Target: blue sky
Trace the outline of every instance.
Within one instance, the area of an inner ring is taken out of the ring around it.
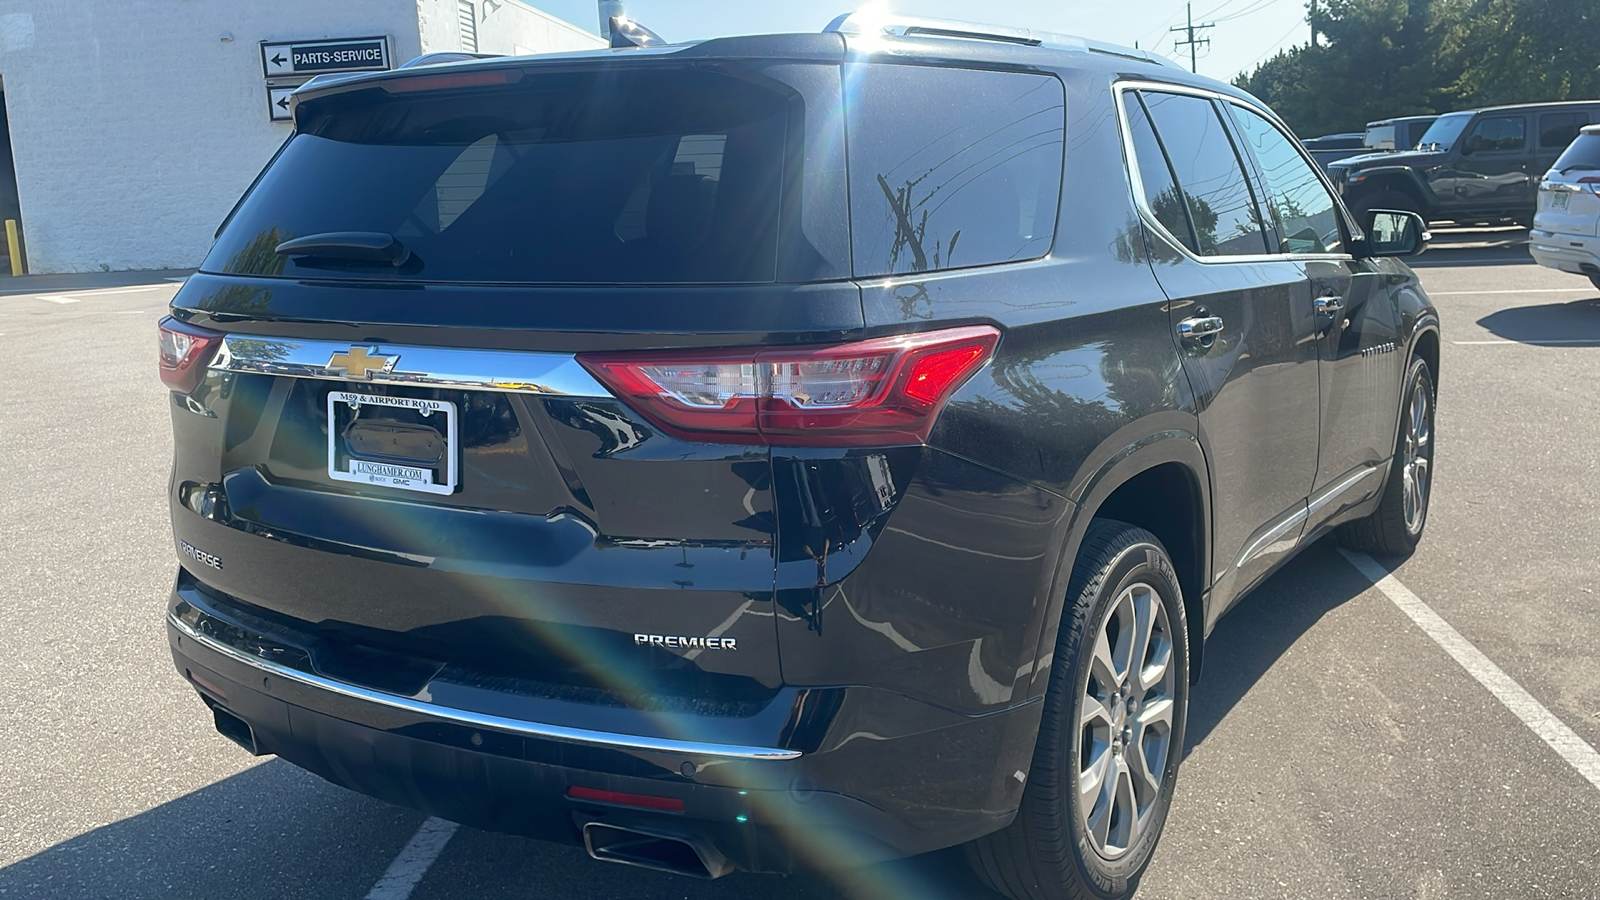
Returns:
[[[1184,0],[1122,0],[1118,2],[1089,2],[1065,0],[890,0],[890,9],[903,14],[985,21],[1067,33],[1151,49],[1177,59],[1168,28],[1184,20]],[[625,0],[627,14],[671,41],[740,34],[820,30],[833,17],[863,4],[858,0]],[[1200,73],[1227,80],[1283,48],[1308,41],[1309,29],[1305,22],[1305,0],[1195,0],[1195,22],[1216,21],[1216,27],[1205,33],[1213,40],[1209,48],[1201,48]],[[592,31],[598,24],[596,0],[524,0]]]

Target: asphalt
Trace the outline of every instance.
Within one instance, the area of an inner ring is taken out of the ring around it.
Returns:
[[[424,817],[341,790],[278,760],[255,760],[215,734],[203,707],[173,671],[160,621],[174,566],[163,496],[171,450],[165,391],[154,376],[154,324],[182,273],[114,273],[68,279],[0,280],[0,554],[0,898],[362,898],[375,886]],[[1310,549],[1242,602],[1217,628],[1192,705],[1189,744],[1164,840],[1141,886],[1140,898],[1600,898],[1600,794],[1326,542]],[[1586,280],[1533,266],[1519,231],[1443,232],[1417,266],[1444,319],[1436,491],[1425,543],[1411,559],[1385,562],[1402,582],[1591,747],[1600,746],[1600,564],[1600,428],[1593,376],[1600,371],[1600,294]],[[579,850],[461,828],[418,882],[412,898],[800,898],[986,897],[951,851],[845,875],[784,878],[738,875],[707,883],[592,862]]]

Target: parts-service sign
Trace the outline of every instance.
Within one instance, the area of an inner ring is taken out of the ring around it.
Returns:
[[[371,71],[383,71],[392,68],[387,36],[272,42],[262,42],[261,48],[264,73],[268,78],[342,72]]]

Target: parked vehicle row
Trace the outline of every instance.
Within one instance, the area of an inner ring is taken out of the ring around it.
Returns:
[[[1419,213],[1429,220],[1446,220],[1471,225],[1509,222],[1532,226],[1538,202],[1540,179],[1585,126],[1600,121],[1600,101],[1571,101],[1498,107],[1450,113],[1437,117],[1410,151],[1368,154],[1342,159],[1328,166],[1328,171],[1351,209],[1359,215],[1374,209],[1396,209]]]

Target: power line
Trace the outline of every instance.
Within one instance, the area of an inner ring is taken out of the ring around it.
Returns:
[[[1197,38],[1195,33],[1214,27],[1214,23],[1197,25],[1193,22],[1192,9],[1192,2],[1186,5],[1187,24],[1171,28],[1168,32],[1186,32],[1186,39],[1174,41],[1175,52],[1179,47],[1188,46],[1191,59],[1191,71],[1197,73],[1197,48],[1202,45],[1210,46],[1210,38]]]

